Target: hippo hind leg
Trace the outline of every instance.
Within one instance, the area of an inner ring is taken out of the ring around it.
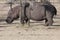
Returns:
[[[48,20],[46,18],[45,23],[45,25],[48,26],[52,26],[53,22],[53,20],[52,19]]]
[[[48,21],[49,20],[45,19],[45,26],[48,26]]]
[[[53,18],[51,13],[45,13],[47,14],[46,17],[46,21],[45,19],[46,25],[47,26],[52,26],[53,22]]]

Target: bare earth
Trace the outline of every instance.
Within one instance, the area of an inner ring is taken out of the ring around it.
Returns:
[[[3,20],[6,19],[7,14],[8,10],[5,11],[3,11],[3,9],[8,9],[8,7],[5,6],[2,6],[0,7],[0,40],[60,40],[60,13],[59,13],[60,12],[59,9],[58,9],[58,15],[54,18],[54,23],[53,26],[44,26],[44,21],[41,21],[41,22],[31,21],[31,24],[30,24],[31,26],[30,27],[28,25],[23,26],[20,24],[20,20],[15,20],[12,24],[8,24]],[[50,27],[51,29],[49,29]],[[58,7],[57,8],[58,8]],[[2,11],[1,10],[2,10]]]

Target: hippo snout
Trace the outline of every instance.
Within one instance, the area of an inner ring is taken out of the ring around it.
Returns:
[[[8,24],[10,24],[14,21],[12,19],[8,18],[5,20]]]

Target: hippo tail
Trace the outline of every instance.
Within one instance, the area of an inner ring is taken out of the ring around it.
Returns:
[[[56,14],[57,16],[57,10],[54,6],[54,12],[53,10],[55,16]]]
[[[43,5],[47,11],[49,11],[53,13],[53,15],[57,15],[57,10],[54,5]]]

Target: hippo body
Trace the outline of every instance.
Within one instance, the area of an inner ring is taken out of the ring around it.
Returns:
[[[22,19],[21,19],[21,23],[23,23],[24,24],[24,20],[26,21],[26,23],[29,22],[30,19],[35,20],[35,21],[42,21],[42,20],[45,20],[45,22],[47,26],[51,26],[53,24],[53,17],[54,17],[54,15],[57,15],[57,11],[56,8],[52,4],[49,3],[49,4],[41,4],[41,3],[37,3],[37,2],[33,3],[33,6],[29,5],[27,8],[25,4],[28,4],[26,3],[24,4],[25,6],[21,7],[24,8],[24,10],[22,10],[24,13],[21,14],[25,14],[25,17],[22,17]],[[28,19],[25,19],[25,17]],[[25,10],[25,11],[24,11]],[[22,16],[22,15],[21,15]],[[24,19],[24,20],[23,19]],[[27,20],[27,21],[26,21]]]
[[[55,7],[49,3],[48,2],[46,6],[45,3],[43,4],[35,2],[35,3],[32,4],[34,5],[30,5],[30,3],[23,4],[25,5],[22,7],[22,13],[21,18],[22,16],[21,21],[21,22],[23,25],[25,20],[26,22],[27,23],[30,19],[33,20],[37,21],[41,21],[45,20],[45,24],[48,26],[52,25],[53,23],[53,16],[56,15],[57,15],[57,11]],[[20,6],[19,5],[17,6],[13,8],[12,7],[12,12],[11,9],[9,10],[8,15],[6,21],[7,23],[11,23],[16,19],[18,19],[20,15],[19,14],[20,10]]]
[[[32,9],[31,9],[29,13],[25,13],[27,14],[27,18],[28,17],[33,20],[40,21],[44,19],[45,17],[45,7],[44,9],[43,5],[38,4],[38,5],[35,4]],[[27,9],[29,12],[28,8]],[[35,14],[36,14],[36,15],[35,16]],[[30,16],[31,17],[29,17],[29,16]]]

